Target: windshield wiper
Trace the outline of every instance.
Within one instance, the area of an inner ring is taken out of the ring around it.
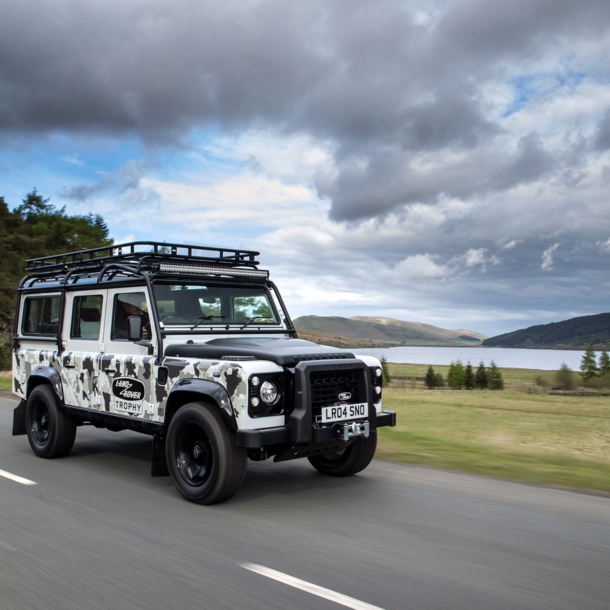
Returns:
[[[202,324],[204,321],[211,320],[215,318],[222,319],[224,319],[224,316],[219,316],[207,315],[202,317],[198,317],[195,319],[201,320],[195,324],[190,330],[192,331]]]
[[[239,329],[242,330],[248,326],[248,325],[256,320],[260,320],[265,319],[265,317],[259,316],[251,318]]]

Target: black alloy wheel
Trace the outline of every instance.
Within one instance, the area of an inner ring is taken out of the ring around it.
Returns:
[[[31,419],[31,431],[32,437],[37,446],[41,448],[45,447],[48,442],[50,435],[50,415],[45,401],[40,398],[38,398],[32,408]]]
[[[351,476],[363,470],[369,465],[373,458],[376,450],[377,442],[377,432],[373,430],[368,438],[358,438],[341,450],[323,453],[321,455],[308,457],[309,462],[321,473],[326,475],[340,477]]]
[[[63,411],[53,390],[49,384],[43,384],[35,387],[28,398],[26,406],[26,431],[31,448],[36,455],[43,458],[51,458],[62,457],[68,454],[74,445],[76,433],[76,423],[74,419]]]
[[[185,481],[190,485],[196,487],[204,484],[208,479],[213,470],[214,460],[213,452],[208,438],[202,427],[195,422],[188,422],[179,431],[176,438],[176,462],[178,470]]]
[[[228,429],[215,405],[197,402],[184,405],[175,413],[169,425],[166,440],[166,454],[168,471],[177,489],[187,500],[202,504],[212,504],[221,502],[230,498],[239,490],[245,477],[247,462],[247,450],[236,445],[234,432]]]

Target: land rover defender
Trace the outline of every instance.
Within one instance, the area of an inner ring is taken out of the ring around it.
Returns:
[[[152,436],[152,476],[170,476],[179,492],[188,500],[203,504],[217,503],[232,497],[243,483],[248,459],[282,461],[305,457],[322,474],[349,477],[367,467],[375,454],[378,427],[396,425],[395,412],[382,410],[382,369],[377,359],[299,339],[279,291],[265,270],[259,269],[258,252],[151,242],[137,242],[27,260],[27,276],[20,282],[15,321],[13,360],[13,390],[22,400],[14,411],[13,435],[25,434],[35,455],[46,459],[68,455],[74,445],[77,428],[86,424],[112,431],[133,430]]]

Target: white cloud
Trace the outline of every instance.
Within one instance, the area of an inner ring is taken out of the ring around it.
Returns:
[[[479,249],[470,248],[466,253],[464,257],[466,267],[471,267],[477,265],[485,265],[485,256],[486,248],[477,248]]]
[[[605,241],[598,241],[597,244],[598,245],[600,246],[602,250],[609,252],[610,252],[610,238],[609,238]]]
[[[395,271],[398,277],[402,279],[413,279],[436,278],[446,276],[449,272],[448,267],[436,263],[433,257],[427,253],[423,255],[419,254],[407,257],[399,262],[395,267]]]
[[[551,270],[553,266],[553,260],[552,256],[555,250],[559,247],[560,243],[556,243],[550,247],[543,252],[542,259],[541,270]]]

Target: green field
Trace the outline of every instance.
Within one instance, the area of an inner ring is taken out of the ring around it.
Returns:
[[[6,377],[0,376],[0,389],[7,390],[11,390],[12,388],[12,378],[10,377]]]
[[[384,407],[398,412],[397,428],[380,430],[377,457],[532,482],[610,491],[610,396],[566,396],[548,395],[536,382],[537,376],[551,384],[555,372],[520,369],[503,369],[507,389],[502,392],[454,390],[426,390],[420,380],[416,381],[414,390],[412,377],[424,377],[427,365],[390,364],[393,382],[384,391]],[[445,375],[448,367],[433,367]]]

